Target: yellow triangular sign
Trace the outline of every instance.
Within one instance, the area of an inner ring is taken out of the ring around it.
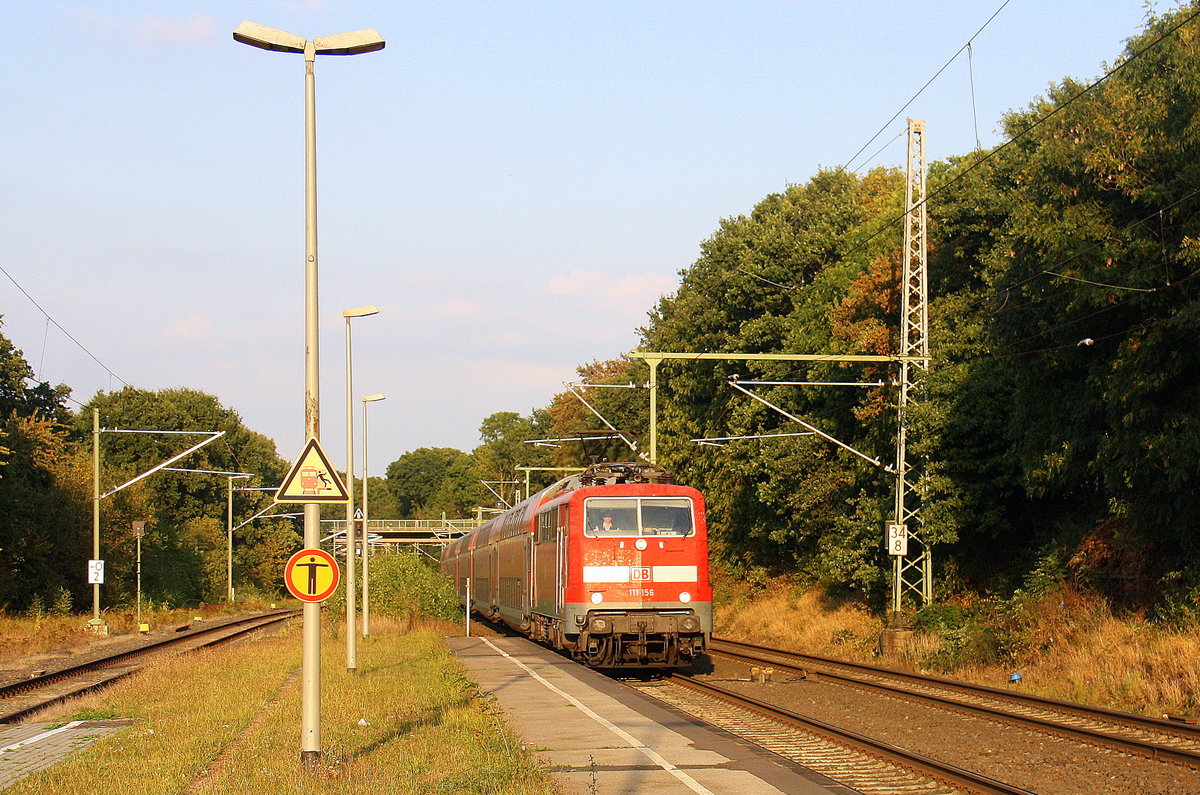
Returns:
[[[349,499],[346,488],[321,447],[317,439],[310,438],[301,454],[277,491],[274,498],[278,503],[346,503]]]

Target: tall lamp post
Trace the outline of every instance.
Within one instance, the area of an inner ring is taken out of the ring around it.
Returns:
[[[355,607],[356,597],[356,570],[355,553],[357,545],[357,535],[354,525],[354,485],[352,360],[351,319],[377,314],[379,310],[376,306],[368,305],[342,311],[345,320],[346,418],[346,484],[348,499],[346,506],[345,533],[346,545],[346,613],[347,671],[354,674],[357,669],[357,632]]]
[[[317,268],[315,86],[314,66],[316,55],[353,55],[384,49],[385,42],[374,29],[338,34],[313,40],[250,22],[243,22],[232,34],[236,41],[266,50],[303,54],[305,65],[305,373],[305,438],[319,440],[318,309]],[[301,760],[310,772],[315,772],[321,757],[320,705],[320,603],[306,602],[303,609]],[[304,541],[306,549],[318,547],[320,537],[320,504],[305,504]]]
[[[362,588],[362,611],[363,615],[362,632],[364,638],[369,636],[369,545],[368,541],[369,529],[368,494],[368,483],[369,473],[367,468],[368,452],[367,421],[367,407],[368,403],[380,401],[385,399],[385,395],[379,393],[362,397],[363,415],[363,493],[362,497],[363,527],[362,543],[363,547],[362,560],[363,579]]]

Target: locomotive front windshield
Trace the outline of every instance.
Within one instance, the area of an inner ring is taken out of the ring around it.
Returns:
[[[691,499],[686,497],[632,497],[628,498],[590,498],[585,501],[585,534],[595,537],[630,537],[659,535],[678,536],[689,536],[694,530]]]

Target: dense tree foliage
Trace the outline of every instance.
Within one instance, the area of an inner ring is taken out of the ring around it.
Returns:
[[[452,448],[420,448],[403,455],[388,466],[385,489],[390,495],[397,513],[388,515],[414,519],[447,517],[456,519],[471,516],[474,508],[482,503],[484,491],[472,467],[471,457],[465,452]],[[379,510],[371,509],[374,516],[385,516]]]
[[[911,458],[920,462],[923,533],[933,544],[941,588],[1014,588],[1031,571],[1077,577],[1131,601],[1154,599],[1200,611],[1200,522],[1194,496],[1200,483],[1200,190],[1200,6],[1194,1],[1147,22],[1103,80],[1088,86],[1067,79],[1003,121],[1009,141],[995,149],[934,163],[928,179],[931,368],[912,420]],[[882,597],[888,578],[880,526],[892,511],[894,478],[879,465],[893,462],[897,425],[895,365],[737,360],[737,354],[893,354],[898,352],[903,174],[878,168],[863,175],[830,169],[763,199],[747,214],[724,219],[641,330],[641,351],[727,353],[729,360],[664,361],[659,367],[659,458],[680,480],[706,491],[715,556],[736,571],[764,569],[799,573],[828,587]],[[210,396],[188,389],[99,393],[75,416],[65,406],[67,389],[37,382],[20,352],[0,338],[0,607],[82,590],[83,562],[90,554],[91,408],[109,429],[225,431],[226,436],[180,463],[188,468],[257,473],[257,484],[275,485],[286,468],[269,442]],[[580,386],[527,415],[502,410],[483,419],[476,449],[423,448],[402,455],[371,483],[374,518],[461,518],[498,502],[481,483],[487,481],[512,503],[529,467],[564,467],[637,458],[648,450],[647,364],[632,355],[579,366]],[[132,520],[147,519],[145,586],[154,598],[183,603],[222,594],[226,477],[163,471],[104,500],[103,533],[111,600],[127,599],[132,587]],[[291,523],[262,521],[244,527],[235,538],[239,584],[275,589],[280,562],[298,542]],[[104,434],[103,487],[112,488],[186,447],[185,436]],[[732,380],[856,451],[847,451],[730,385]],[[270,498],[250,492],[237,494],[237,515],[248,516]],[[538,471],[529,478],[535,489],[560,473]],[[594,439],[614,427],[631,442]],[[553,449],[528,441],[566,438]]]
[[[222,406],[215,397],[191,389],[172,389],[153,392],[128,387],[118,392],[97,394],[74,418],[74,430],[81,448],[90,452],[93,408],[101,417],[101,492],[106,493],[202,441],[204,433],[222,431],[224,435],[174,464],[172,468],[208,471],[194,472],[162,470],[102,500],[102,556],[106,561],[106,602],[128,602],[134,589],[135,544],[133,521],[147,521],[147,531],[143,543],[142,588],[147,597],[178,605],[223,599],[227,588],[227,513],[230,477],[210,472],[251,472],[256,478],[233,480],[234,487],[279,485],[287,467],[268,438],[245,427],[236,413]],[[246,586],[274,593],[284,564],[299,540],[291,521],[262,519],[239,529],[234,536],[235,587]],[[262,492],[234,492],[234,516],[239,523],[270,503],[270,495]],[[173,433],[147,433],[130,431],[169,431]]]
[[[86,471],[67,443],[65,421],[70,416],[65,404],[69,390],[36,381],[21,352],[0,334],[0,507],[0,606],[23,607],[36,597],[45,604],[64,603],[60,595],[80,592],[87,558],[86,539],[80,531],[87,524]],[[74,560],[77,564],[73,571],[61,565],[62,560]]]
[[[1052,560],[1077,577],[1139,597],[1159,578],[1197,591],[1200,526],[1193,499],[1200,473],[1200,354],[1192,343],[1200,324],[1196,277],[1200,270],[1200,120],[1200,28],[1193,5],[1149,21],[1107,78],[1092,88],[1067,80],[1004,122],[1010,141],[995,150],[935,163],[930,170],[929,232],[932,366],[913,417],[912,456],[922,462],[923,524],[946,586],[1013,587],[1027,571]],[[802,572],[826,585],[882,595],[886,568],[879,529],[892,510],[894,477],[816,435],[749,438],[700,447],[692,440],[801,433],[804,426],[730,387],[729,381],[856,382],[861,386],[761,385],[754,392],[871,458],[892,464],[896,437],[895,366],[737,361],[666,361],[659,367],[659,459],[708,495],[715,553],[730,565]],[[830,169],[761,201],[748,215],[726,218],[682,276],[680,288],[652,309],[640,349],[672,353],[897,353],[903,176],[882,168],[860,176]],[[644,390],[580,388],[588,403],[645,450],[648,433]],[[552,437],[582,436],[603,426],[575,394],[557,394],[547,409]],[[648,368],[637,358],[581,365],[581,382],[644,385]],[[622,442],[563,445],[554,455],[559,466],[635,456]]]
[[[1074,573],[1100,584],[1188,580],[1200,533],[1192,496],[1200,470],[1200,385],[1195,337],[1200,320],[1196,289],[1200,75],[1195,21],[1168,33],[1197,9],[1190,7],[1150,23],[1145,34],[1130,41],[1120,70],[1092,91],[1069,81],[1005,122],[1013,143],[998,150],[936,164],[930,175],[932,365],[913,452],[925,461],[925,528],[947,568],[977,582],[1000,585],[1029,566],[1021,561],[1056,549]],[[884,171],[858,177],[830,171],[761,202],[750,215],[724,222],[673,295],[662,300],[643,336],[647,350],[815,352],[896,352],[897,223],[900,182]],[[813,577],[878,592],[880,582],[879,521],[889,512],[890,481],[864,463],[815,439],[736,442],[714,453],[697,453],[685,439],[797,429],[778,415],[729,391],[723,382],[733,370],[768,380],[818,380],[838,372],[866,381],[889,376],[878,368],[765,366],[720,362],[676,365],[667,382],[666,459],[709,492],[723,556],[733,561],[808,571]],[[895,432],[894,390],[775,387],[761,393],[856,447],[885,460]]]

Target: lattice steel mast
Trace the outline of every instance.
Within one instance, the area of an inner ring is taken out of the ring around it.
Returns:
[[[932,601],[932,565],[930,545],[923,537],[920,516],[921,498],[918,488],[919,471],[908,461],[908,445],[911,428],[911,408],[922,390],[929,366],[929,354],[925,129],[924,121],[908,119],[905,215],[901,296],[901,349],[896,470],[897,480],[894,522],[888,533],[889,552],[893,555],[892,612],[901,613],[906,595],[914,597],[921,606]]]

